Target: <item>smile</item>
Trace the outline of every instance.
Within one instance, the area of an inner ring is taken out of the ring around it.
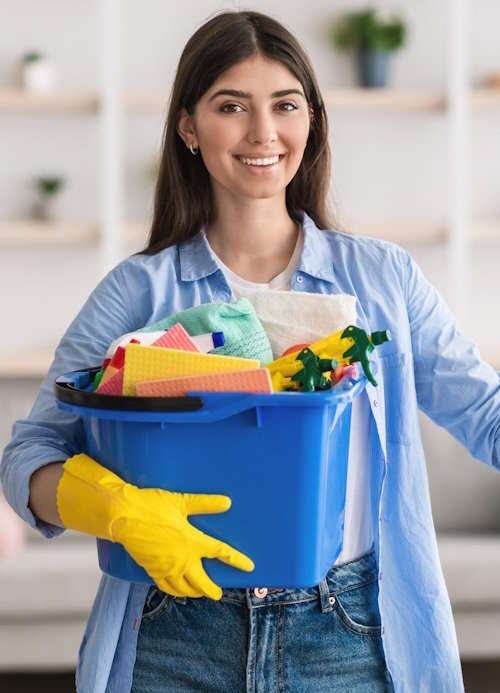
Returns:
[[[278,167],[285,155],[281,155],[262,159],[250,159],[243,157],[235,156],[236,159],[249,171],[257,173],[271,172],[277,170]]]

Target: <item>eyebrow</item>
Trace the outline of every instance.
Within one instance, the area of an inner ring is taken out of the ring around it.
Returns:
[[[252,94],[240,90],[230,89],[224,89],[218,91],[211,96],[208,102],[210,102],[217,97],[223,95],[232,96],[237,98],[250,99],[252,98]],[[297,89],[286,89],[284,90],[276,91],[271,94],[271,98],[276,98],[284,96],[291,94],[296,94],[303,97],[305,99],[303,92]]]

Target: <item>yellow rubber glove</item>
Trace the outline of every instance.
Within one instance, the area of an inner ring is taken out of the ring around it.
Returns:
[[[219,513],[230,509],[231,499],[223,495],[176,493],[154,488],[141,489],[127,482],[83,453],[67,459],[63,466],[63,473],[57,487],[57,507],[64,526],[99,538],[121,543],[136,562],[141,565],[161,590],[175,596],[201,597],[206,596],[218,601],[222,595],[222,589],[210,579],[203,568],[201,557],[216,558],[240,570],[253,571],[254,565],[250,559],[227,544],[205,534],[188,522],[187,515],[194,514]]]

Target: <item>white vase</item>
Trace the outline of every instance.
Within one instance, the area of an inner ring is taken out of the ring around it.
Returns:
[[[48,222],[53,222],[57,221],[57,214],[56,201],[53,196],[42,196],[32,204],[32,218],[37,221]]]
[[[54,64],[49,59],[43,58],[32,62],[23,63],[21,70],[21,77],[22,85],[27,91],[36,92],[48,92],[54,89],[56,82],[56,69]]]

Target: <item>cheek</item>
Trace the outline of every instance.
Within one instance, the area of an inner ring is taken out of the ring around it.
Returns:
[[[309,122],[298,122],[293,129],[288,132],[288,140],[290,144],[290,151],[292,151],[294,156],[301,156],[307,144],[309,133]]]
[[[233,128],[228,124],[221,120],[207,119],[207,121],[203,126],[198,128],[198,133],[202,149],[208,158],[220,158],[220,154],[234,146],[235,139],[234,126]]]

